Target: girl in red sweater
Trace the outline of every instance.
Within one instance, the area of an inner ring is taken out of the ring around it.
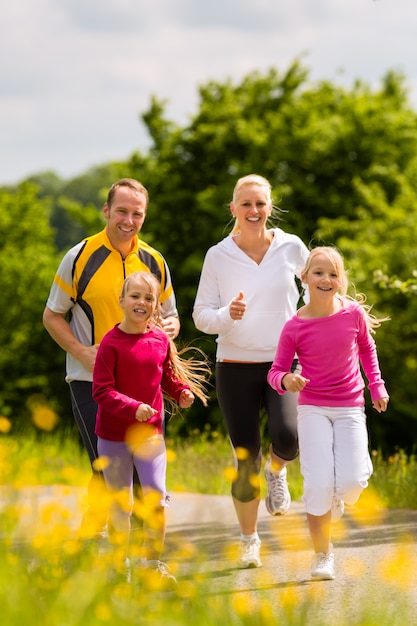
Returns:
[[[156,570],[163,580],[175,582],[166,565],[159,560],[165,539],[165,509],[168,505],[169,497],[166,491],[166,451],[162,424],[164,392],[182,408],[189,408],[197,395],[207,405],[204,382],[209,373],[204,361],[182,359],[168,335],[158,326],[159,282],[151,273],[137,271],[126,278],[120,298],[120,305],[124,312],[124,320],[106,334],[99,346],[93,376],[93,396],[98,405],[96,432],[98,436],[98,449],[106,483],[113,498],[110,517],[114,543],[118,546],[116,569],[123,568],[128,579],[130,579],[130,563],[128,556],[130,533],[130,518],[133,506],[133,471],[135,466],[142,486],[144,514],[144,537],[142,553],[135,555],[143,557],[142,564]]]

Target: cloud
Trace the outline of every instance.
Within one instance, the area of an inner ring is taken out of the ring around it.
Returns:
[[[358,78],[376,85],[390,68],[402,70],[408,78],[413,98],[417,98],[417,74],[414,26],[417,15],[416,0],[401,0],[401,7],[393,0],[274,0],[211,0],[207,3],[190,0],[18,0],[0,5],[0,153],[2,164],[0,182],[16,181],[35,171],[53,169],[64,176],[72,176],[97,163],[126,158],[136,149],[145,149],[149,140],[138,116],[149,107],[151,93],[169,101],[167,115],[182,124],[196,111],[199,86],[211,80],[220,82],[230,78],[236,83],[253,70],[265,71],[273,65],[283,72],[293,60],[306,52],[303,62],[310,68],[312,79],[325,79],[350,85]]]

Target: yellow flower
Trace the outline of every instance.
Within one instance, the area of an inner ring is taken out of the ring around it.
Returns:
[[[237,478],[238,473],[235,467],[230,466],[225,468],[224,472],[224,476],[226,480],[230,482],[234,482]]]
[[[380,569],[381,578],[384,580],[401,588],[410,588],[415,585],[416,573],[415,557],[413,553],[410,549],[410,545],[404,544],[391,551],[386,557],[382,559]]]
[[[238,460],[246,460],[249,456],[249,452],[246,448],[240,447],[238,447],[235,449],[235,453]]]
[[[232,598],[232,606],[234,610],[237,614],[242,616],[250,614],[253,610],[253,606],[248,596],[243,594],[239,594]]]
[[[92,464],[93,468],[97,471],[103,471],[109,464],[109,459],[105,455],[94,460]]]
[[[40,429],[40,430],[51,431],[54,429],[58,422],[58,418],[57,414],[53,410],[46,406],[35,406],[32,412],[32,420],[36,427]]]
[[[104,603],[99,603],[95,608],[95,614],[98,620],[103,621],[110,621],[112,618],[112,611],[109,605]]]
[[[8,433],[11,429],[12,425],[10,420],[7,418],[3,416],[0,416],[0,433]]]
[[[177,456],[176,452],[170,449],[167,449],[166,453],[167,455],[167,462],[170,463],[176,461]]]
[[[359,501],[355,506],[350,509],[350,512],[355,521],[363,525],[371,524],[371,525],[381,521],[385,515],[386,510],[385,509],[382,501],[374,489],[368,488],[363,492]]]

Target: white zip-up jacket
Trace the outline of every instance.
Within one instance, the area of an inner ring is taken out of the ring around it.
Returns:
[[[269,248],[259,265],[241,250],[231,234],[208,250],[204,261],[193,311],[193,318],[196,328],[208,334],[217,334],[217,361],[227,360],[259,362],[273,362],[281,330],[286,321],[294,315],[300,295],[295,279],[300,277],[309,253],[307,248],[298,236],[286,233],[277,227],[269,230],[274,236]],[[238,296],[241,290],[244,294],[244,299],[247,305],[246,311],[242,319],[234,321],[230,316],[229,307],[232,300]]]

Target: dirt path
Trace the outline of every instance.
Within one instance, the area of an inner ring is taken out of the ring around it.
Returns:
[[[265,598],[275,611],[282,605],[293,603],[298,611],[304,601],[316,611],[320,623],[337,625],[343,623],[360,623],[365,605],[374,617],[382,607],[385,616],[387,605],[398,619],[404,613],[403,620],[372,622],[384,626],[392,623],[408,625],[417,624],[417,511],[379,511],[358,515],[348,512],[334,528],[333,535],[336,572],[336,580],[323,582],[310,581],[311,547],[302,503],[293,503],[290,511],[285,517],[271,518],[261,502],[259,524],[259,534],[262,540],[262,569],[238,570],[234,563],[233,547],[236,543],[237,527],[230,497],[177,495],[173,500],[167,546],[174,546],[185,539],[195,546],[199,554],[208,556],[197,563],[184,561],[185,575],[195,577],[198,572],[209,582],[210,593],[244,598],[256,608]]]

